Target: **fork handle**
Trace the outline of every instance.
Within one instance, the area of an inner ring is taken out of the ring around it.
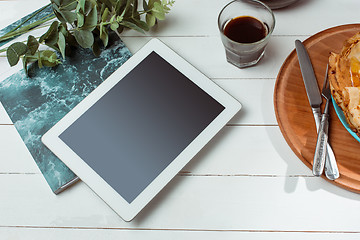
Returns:
[[[328,120],[329,114],[323,114],[321,120],[321,122],[319,128],[318,135],[315,152],[314,156],[313,167],[313,174],[316,176],[320,176],[322,173],[324,169],[325,162],[325,158],[327,153],[328,133],[328,127],[329,125]]]

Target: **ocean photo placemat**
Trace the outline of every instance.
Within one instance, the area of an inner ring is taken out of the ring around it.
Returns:
[[[100,57],[95,57],[91,50],[79,48],[72,50],[71,56],[66,58],[62,63],[55,67],[51,68],[46,67],[38,68],[36,63],[29,67],[29,77],[21,70],[0,82],[0,100],[25,144],[45,178],[54,193],[59,193],[69,183],[79,178],[49,150],[45,147],[41,141],[42,135],[46,132],[102,82],[112,73],[122,65],[131,55],[130,51],[124,44],[118,36],[112,36],[112,44],[107,48],[102,51]],[[6,31],[0,30],[3,34]]]

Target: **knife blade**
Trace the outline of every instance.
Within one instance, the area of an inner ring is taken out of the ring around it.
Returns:
[[[316,125],[317,132],[320,124],[321,114],[320,106],[322,102],[322,100],[316,79],[316,77],[312,66],[311,61],[306,49],[300,40],[296,40],[295,45],[298,56],[300,67],[306,91],[308,98],[314,117]],[[328,179],[333,180],[339,177],[339,173],[336,162],[335,156],[329,144],[327,144],[327,153],[325,163],[325,173]],[[324,162],[313,162],[313,174],[316,176],[320,176],[324,169]]]
[[[313,113],[315,110],[315,112],[320,114],[320,106],[322,102],[322,100],[316,79],[316,78],[311,62],[310,58],[303,44],[298,40],[295,41],[296,50],[298,57],[301,71],[308,98],[310,105],[313,109]]]

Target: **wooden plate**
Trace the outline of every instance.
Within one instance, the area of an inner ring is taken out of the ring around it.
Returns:
[[[274,102],[276,117],[283,135],[289,145],[294,152],[308,167],[312,169],[313,156],[315,150],[317,134],[313,115],[307,97],[296,52],[294,49],[287,58],[281,68],[277,77],[274,93]],[[330,115],[329,140],[337,160],[340,173],[340,177],[336,180],[331,182],[341,187],[355,192],[360,193],[360,143],[352,137],[339,120],[332,106],[330,106]],[[350,25],[344,25],[328,29],[318,33],[312,36],[303,42],[309,53],[318,82],[319,88],[321,91],[329,55],[331,51],[339,53],[345,40],[360,31],[360,24],[352,24]]]

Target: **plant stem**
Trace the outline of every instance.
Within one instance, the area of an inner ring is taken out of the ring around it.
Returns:
[[[49,6],[51,5],[49,4],[41,8],[36,11],[23,22],[21,23],[13,29],[12,30],[7,33],[9,33],[13,32],[19,28],[31,19],[41,12]]]
[[[47,27],[50,25],[43,25],[45,26],[41,26],[34,28],[34,30],[36,29],[45,28],[43,27]],[[5,52],[6,52],[8,47],[4,47],[6,48],[0,49],[0,53]],[[20,41],[26,44],[27,42],[27,40],[22,40],[24,41]],[[40,37],[34,37],[38,40]],[[2,57],[4,57],[3,55]]]
[[[29,30],[34,28],[42,24],[55,18],[55,15],[53,14],[49,14],[43,18],[33,23],[22,27],[17,29],[18,30],[8,32],[8,33],[0,37],[0,42],[7,40],[22,34],[29,31]]]

